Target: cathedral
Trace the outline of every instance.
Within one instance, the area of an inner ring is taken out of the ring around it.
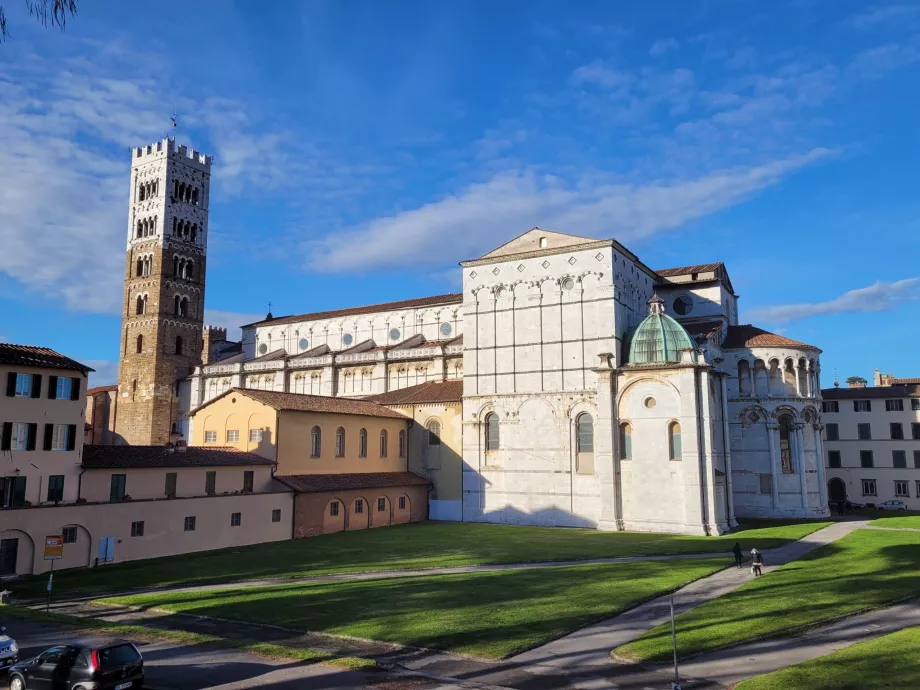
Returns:
[[[156,445],[192,439],[194,410],[233,388],[376,400],[399,400],[398,392],[455,390],[459,408],[457,440],[434,473],[418,467],[433,483],[429,508],[430,519],[548,525],[715,535],[734,527],[738,517],[793,518],[828,516],[822,449],[820,349],[738,321],[738,298],[722,262],[655,270],[614,239],[599,239],[533,228],[478,257],[461,262],[462,292],[304,314],[273,316],[242,326],[242,341],[228,342],[225,330],[203,325],[211,158],[168,140],[134,150],[115,440],[120,443]],[[450,460],[456,464],[456,491],[438,486]]]

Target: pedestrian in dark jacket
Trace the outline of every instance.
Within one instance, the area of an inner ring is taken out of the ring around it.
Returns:
[[[734,543],[733,551],[737,568],[742,568],[743,560],[743,553],[739,543]]]
[[[763,557],[760,551],[755,548],[751,550],[752,566],[751,570],[752,574],[756,577],[762,575]]]

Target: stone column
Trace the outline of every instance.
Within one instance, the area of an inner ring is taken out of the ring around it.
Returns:
[[[337,395],[337,388],[335,360],[333,356],[331,363],[322,368],[321,389],[321,395],[333,396],[333,397]]]
[[[816,423],[813,425],[815,437],[817,480],[818,482],[820,507],[823,512],[826,509],[828,500],[824,462],[822,433],[823,429],[823,425]]]
[[[778,429],[778,424],[767,421],[767,427],[771,465],[771,486],[772,504],[774,511],[778,509],[778,476],[780,471],[777,444],[776,433]]]
[[[803,378],[800,374],[800,370],[801,368],[798,363],[795,363],[793,369],[795,378],[796,392],[798,398],[804,397],[804,393],[802,389],[802,378]]]
[[[594,370],[597,375],[597,418],[595,424],[595,471],[598,477],[601,502],[601,511],[598,529],[614,531],[622,529],[622,516],[619,509],[617,486],[619,482],[619,460],[617,456],[617,441],[618,422],[616,410],[616,373],[611,364],[612,354],[603,352],[599,357],[600,361],[599,366]]]
[[[811,364],[810,360],[806,360],[805,374],[807,393],[807,397],[811,398],[815,396],[813,385]]]
[[[235,365],[236,369],[231,375],[231,388],[243,388],[243,363],[239,363]]]
[[[807,483],[804,452],[803,433],[804,424],[798,422],[794,427],[792,438],[793,459],[794,467],[797,471],[799,475],[802,507],[804,512],[807,514],[808,508],[808,502]]]
[[[730,527],[736,527],[737,523],[734,512],[733,497],[733,485],[732,466],[730,446],[730,427],[728,415],[727,394],[727,375],[721,375],[721,405],[722,409],[723,443],[724,462],[725,466],[727,499],[728,513],[727,517]]]
[[[701,404],[701,413],[702,439],[701,450],[704,461],[701,465],[701,471],[705,472],[707,503],[707,513],[706,520],[710,534],[717,535],[725,530],[720,528],[717,513],[715,484],[714,447],[712,431],[711,398],[709,380],[710,373],[708,369],[701,369],[699,380]]]

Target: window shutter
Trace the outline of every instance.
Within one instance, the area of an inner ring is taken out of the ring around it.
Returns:
[[[58,377],[56,376],[49,376],[48,395],[48,399],[56,399],[57,395],[56,396],[57,390],[56,392]]]
[[[12,426],[12,422],[4,422],[2,428],[2,436],[0,436],[0,450],[10,450],[11,446]]]
[[[75,448],[76,432],[76,425],[68,425],[67,432],[67,442],[66,449],[69,451],[73,451]]]
[[[7,382],[7,391],[6,395],[9,397],[15,397],[16,381],[17,376],[15,372],[9,372]]]
[[[858,412],[859,410],[858,401],[854,400],[853,402],[853,406],[854,412]]]
[[[70,380],[72,381],[71,396],[71,400],[79,400],[80,394],[80,390],[81,382],[80,378],[74,377]]]
[[[52,450],[53,434],[54,429],[54,425],[46,422],[44,430],[44,444],[43,446],[44,450],[48,451]]]
[[[27,426],[27,440],[26,449],[30,451],[34,451],[36,447],[37,423],[29,423]]]
[[[42,376],[39,374],[33,374],[32,382],[31,397],[34,398],[40,398],[41,394],[41,386]]]

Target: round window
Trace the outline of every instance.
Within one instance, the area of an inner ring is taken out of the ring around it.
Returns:
[[[263,343],[259,346],[259,353],[262,354],[266,354],[268,350],[268,348],[267,344]]]
[[[308,348],[309,343],[307,339],[303,338],[299,340],[299,345],[300,349],[304,350]]]
[[[691,298],[687,296],[681,296],[673,301],[673,308],[675,312],[680,315],[685,315],[691,312],[693,307],[693,302]]]
[[[500,287],[496,290],[495,294],[497,298],[502,299],[506,297],[507,295],[507,291],[505,287]]]
[[[645,399],[644,404],[645,407],[651,409],[655,407],[656,406],[656,402],[655,398],[651,397],[649,397]]]
[[[452,332],[452,327],[450,323],[441,323],[440,328],[440,332],[442,336],[449,336]]]
[[[562,281],[562,286],[564,290],[572,290],[574,287],[574,282],[572,278],[567,278]]]
[[[353,341],[353,336],[350,334],[345,334],[343,337],[343,343],[346,345],[351,345]]]
[[[392,329],[391,329],[389,333],[390,339],[395,341],[399,339],[401,334],[400,333],[399,329],[394,328]]]

